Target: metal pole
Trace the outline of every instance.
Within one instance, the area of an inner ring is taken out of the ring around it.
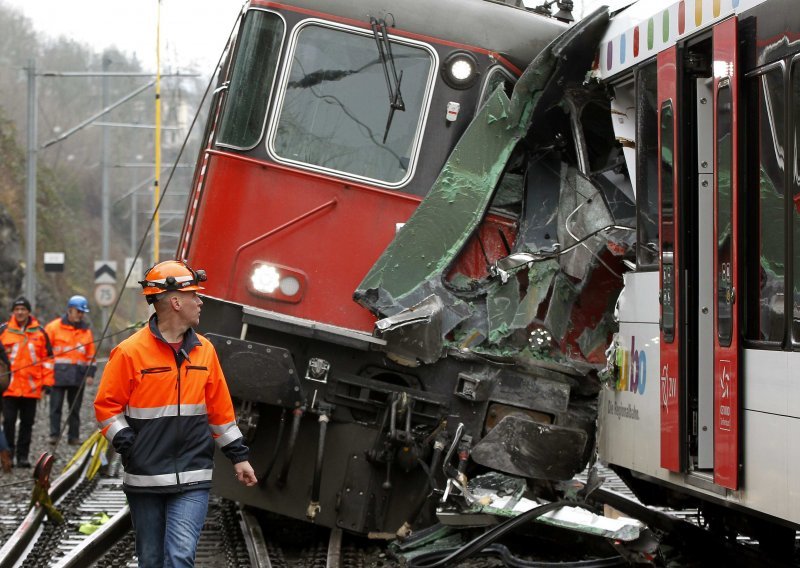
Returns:
[[[108,165],[108,127],[102,126],[102,133],[101,171],[102,177],[101,209],[102,213],[102,243],[101,260],[109,260],[110,218],[110,195]],[[107,108],[109,95],[108,90],[108,77],[106,74],[111,62],[104,53],[102,63],[103,74],[102,81],[102,109]],[[102,308],[102,329],[106,329],[109,317],[108,308]]]
[[[138,214],[138,195],[135,190],[130,193],[131,199],[131,210],[130,243],[131,257],[134,258],[138,249],[138,238],[137,234]],[[136,321],[137,305],[138,297],[133,294],[127,294],[131,299],[131,311],[130,318],[131,322]]]
[[[138,195],[136,191],[130,192],[131,202],[131,215],[130,238],[130,244],[131,256],[135,255],[138,248],[137,234],[138,212]]]
[[[161,102],[160,98],[161,94],[160,77],[160,20],[161,0],[158,0],[157,5],[156,61],[155,106],[155,175],[153,197],[154,195],[153,252],[153,264],[159,262],[160,258],[160,221],[158,207],[160,199],[161,150]]]
[[[27,146],[27,174],[26,211],[26,245],[25,294],[35,311],[36,308],[36,262],[37,228],[37,92],[36,60],[30,59],[28,69]]]

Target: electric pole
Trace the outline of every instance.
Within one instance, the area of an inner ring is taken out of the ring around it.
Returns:
[[[37,129],[38,125],[37,104],[37,80],[35,60],[31,59],[27,68],[28,76],[27,133],[27,177],[26,206],[26,243],[25,294],[34,310],[36,309],[36,262],[37,228]]]

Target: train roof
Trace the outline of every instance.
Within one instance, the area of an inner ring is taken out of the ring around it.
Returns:
[[[522,70],[551,41],[566,29],[567,25],[555,19],[506,4],[489,0],[373,0],[289,0],[281,2],[272,2],[268,0],[252,0],[251,6],[272,7],[279,9],[298,9],[310,14],[327,15],[356,22],[368,22],[370,16],[387,19],[387,24],[394,20],[397,30],[484,49],[501,55]]]
[[[666,5],[650,0],[639,0],[634,2],[628,1],[621,5],[630,4],[613,15],[611,24],[599,48],[599,75],[604,78],[612,77],[664,50],[683,38],[710,27],[717,22],[735,14],[739,14],[767,0],[696,0],[692,3],[682,0],[675,0]],[[613,14],[615,8],[612,4],[611,9]]]

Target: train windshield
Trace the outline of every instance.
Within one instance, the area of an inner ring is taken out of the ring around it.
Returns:
[[[222,119],[218,140],[220,145],[243,149],[253,148],[258,142],[262,135],[269,98],[280,52],[280,48],[284,32],[284,22],[277,14],[256,10],[252,10],[247,13],[243,26],[242,37],[231,78],[226,109]]]
[[[281,159],[398,186],[409,177],[415,156],[431,82],[432,56],[427,49],[404,43],[392,42],[392,56],[400,80],[405,110],[394,112],[389,124],[391,107],[382,63],[373,36],[315,25],[307,25],[298,34],[291,56],[290,68],[283,89],[278,118],[271,142],[272,151]]]

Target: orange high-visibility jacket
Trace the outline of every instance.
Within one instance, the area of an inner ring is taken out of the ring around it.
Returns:
[[[41,398],[42,387],[52,384],[52,352],[48,336],[36,318],[30,315],[25,327],[21,329],[13,315],[1,328],[0,339],[10,364],[11,378],[8,388],[3,392],[3,396],[10,397]]]
[[[81,384],[85,376],[93,377],[96,369],[93,360],[95,349],[92,331],[87,323],[82,321],[75,323],[70,322],[66,315],[52,321],[45,326],[45,330],[51,342],[54,358],[54,385],[58,387],[75,387]]]
[[[158,330],[156,316],[152,315],[148,327],[140,330],[114,349],[104,370],[95,401],[96,416],[104,435],[121,455],[124,467],[123,483],[125,491],[163,493],[210,487],[215,443],[234,464],[247,460],[248,451],[236,422],[229,392],[215,350],[208,340],[189,329],[184,335],[181,349],[177,352],[165,341]]]

